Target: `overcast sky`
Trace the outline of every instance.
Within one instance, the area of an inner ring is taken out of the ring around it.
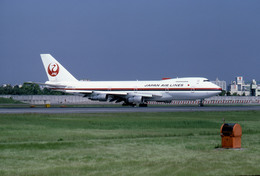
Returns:
[[[184,77],[197,76],[204,77],[214,80],[218,77],[221,81],[225,79],[228,83],[236,77],[242,75],[247,82],[253,79],[260,80],[260,0],[254,0],[142,0],[46,0],[0,0],[0,84],[10,83],[14,85],[29,81],[46,82],[47,78],[40,57],[40,53],[49,53],[55,58],[78,79],[103,80],[156,80],[165,77]]]

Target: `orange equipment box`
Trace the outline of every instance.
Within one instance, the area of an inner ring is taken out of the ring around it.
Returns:
[[[225,123],[223,124],[222,124],[220,132],[221,133],[222,143],[222,148],[241,148],[241,143],[242,129],[240,125],[236,123]]]

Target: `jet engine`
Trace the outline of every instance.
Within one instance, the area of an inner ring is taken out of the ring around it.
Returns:
[[[127,99],[128,103],[142,103],[143,101],[143,97],[141,96],[135,96],[131,97]]]
[[[103,101],[107,101],[108,97],[108,95],[106,94],[96,94],[94,95],[93,95],[89,98],[90,100]]]

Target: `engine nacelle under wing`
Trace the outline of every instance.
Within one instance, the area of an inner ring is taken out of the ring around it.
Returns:
[[[95,94],[89,97],[90,100],[101,101],[107,101],[108,99],[108,95],[106,94]]]
[[[128,103],[143,103],[143,97],[141,96],[134,96],[132,97],[131,97],[127,99]]]

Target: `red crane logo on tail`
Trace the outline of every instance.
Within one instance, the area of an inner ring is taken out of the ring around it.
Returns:
[[[59,65],[56,63],[51,63],[50,65],[49,63],[48,70],[48,74],[53,77],[57,76],[59,72]]]

